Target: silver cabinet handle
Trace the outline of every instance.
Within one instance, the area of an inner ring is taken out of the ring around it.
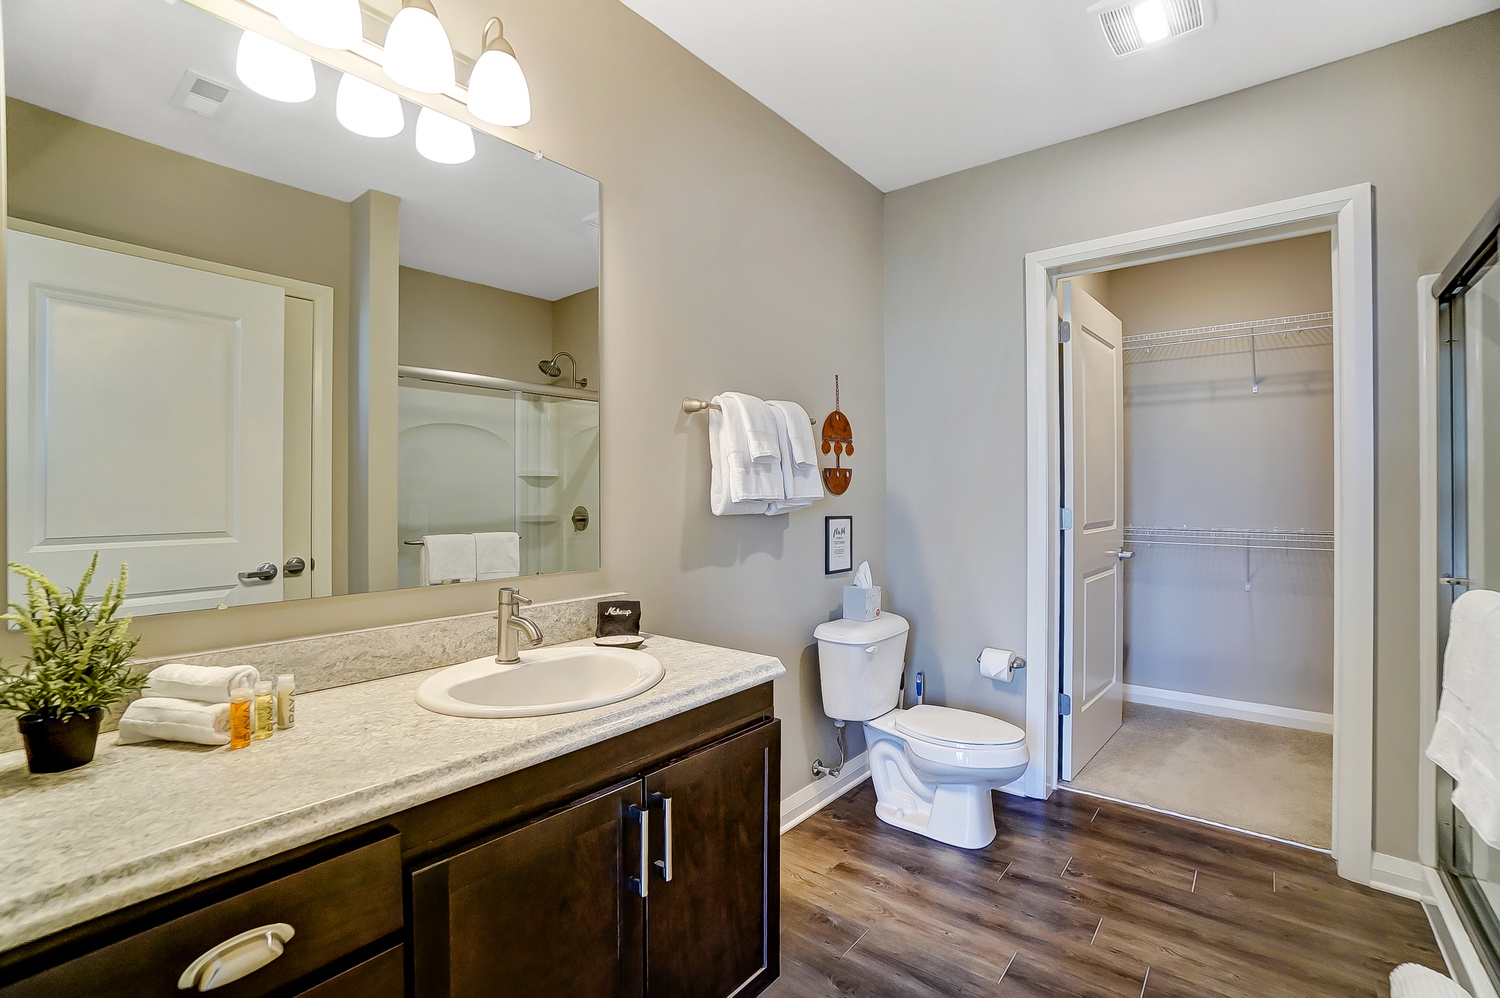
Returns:
[[[201,992],[217,989],[240,979],[267,965],[283,954],[286,943],[296,934],[294,928],[288,923],[272,923],[244,932],[213,947],[193,961],[179,978],[178,988],[184,990],[194,988]]]
[[[653,798],[660,803],[663,814],[663,826],[664,858],[655,862],[655,866],[660,869],[663,881],[669,882],[673,880],[672,863],[673,849],[672,798],[661,794],[653,794]]]
[[[627,886],[643,899],[649,896],[649,809],[643,809],[631,804],[628,809],[629,815],[640,823],[640,832],[639,876],[630,878]]]
[[[279,570],[275,563],[265,562],[253,571],[238,573],[238,577],[241,582],[248,582],[252,581],[268,582],[273,580],[277,577]]]
[[[1120,549],[1115,552],[1118,559],[1123,561],[1132,559],[1135,555],[1133,552],[1122,549]]]

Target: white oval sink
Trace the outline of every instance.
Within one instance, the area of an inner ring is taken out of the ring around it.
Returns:
[[[520,717],[570,712],[617,702],[647,691],[663,679],[664,668],[655,657],[636,650],[593,647],[561,646],[520,652],[521,662],[515,665],[498,665],[492,655],[450,667],[426,679],[416,691],[417,703],[430,710],[448,715],[472,717]]]

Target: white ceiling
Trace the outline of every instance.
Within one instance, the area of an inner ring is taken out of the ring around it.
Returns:
[[[416,106],[406,103],[407,128],[400,136],[379,141],[353,135],[335,121],[334,100],[339,73],[318,64],[316,97],[304,104],[279,104],[242,88],[233,69],[240,31],[191,5],[148,0],[3,0],[5,79],[9,95],[80,120],[227,167],[346,202],[373,188],[401,197],[401,264],[552,301],[598,285],[598,229],[584,220],[599,211],[596,181],[491,136],[476,133],[477,155],[465,165],[447,166],[426,161],[413,147]],[[238,90],[219,121],[205,118],[169,104],[187,70]]]
[[[622,0],[629,6],[885,192],[1239,90],[1388,44],[1500,7],[1500,0],[1217,0],[1217,22],[1207,30],[1120,60],[1107,53],[1085,0]]]

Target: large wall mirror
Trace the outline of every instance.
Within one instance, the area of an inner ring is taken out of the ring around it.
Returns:
[[[424,135],[416,106],[316,63],[311,97],[286,102],[261,95],[236,72],[244,30],[184,1],[3,0],[8,188],[6,254],[7,555],[69,585],[98,550],[103,567],[129,563],[132,612],[142,614],[598,568],[599,564],[598,339],[599,188],[594,180],[447,117]],[[385,101],[388,137],[370,138],[345,128],[361,85],[376,112]]]

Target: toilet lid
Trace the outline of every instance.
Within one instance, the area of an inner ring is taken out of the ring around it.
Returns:
[[[998,718],[965,710],[922,704],[897,713],[895,724],[900,731],[909,735],[951,744],[974,745],[1007,745],[1024,741],[1025,733],[1021,728]]]

